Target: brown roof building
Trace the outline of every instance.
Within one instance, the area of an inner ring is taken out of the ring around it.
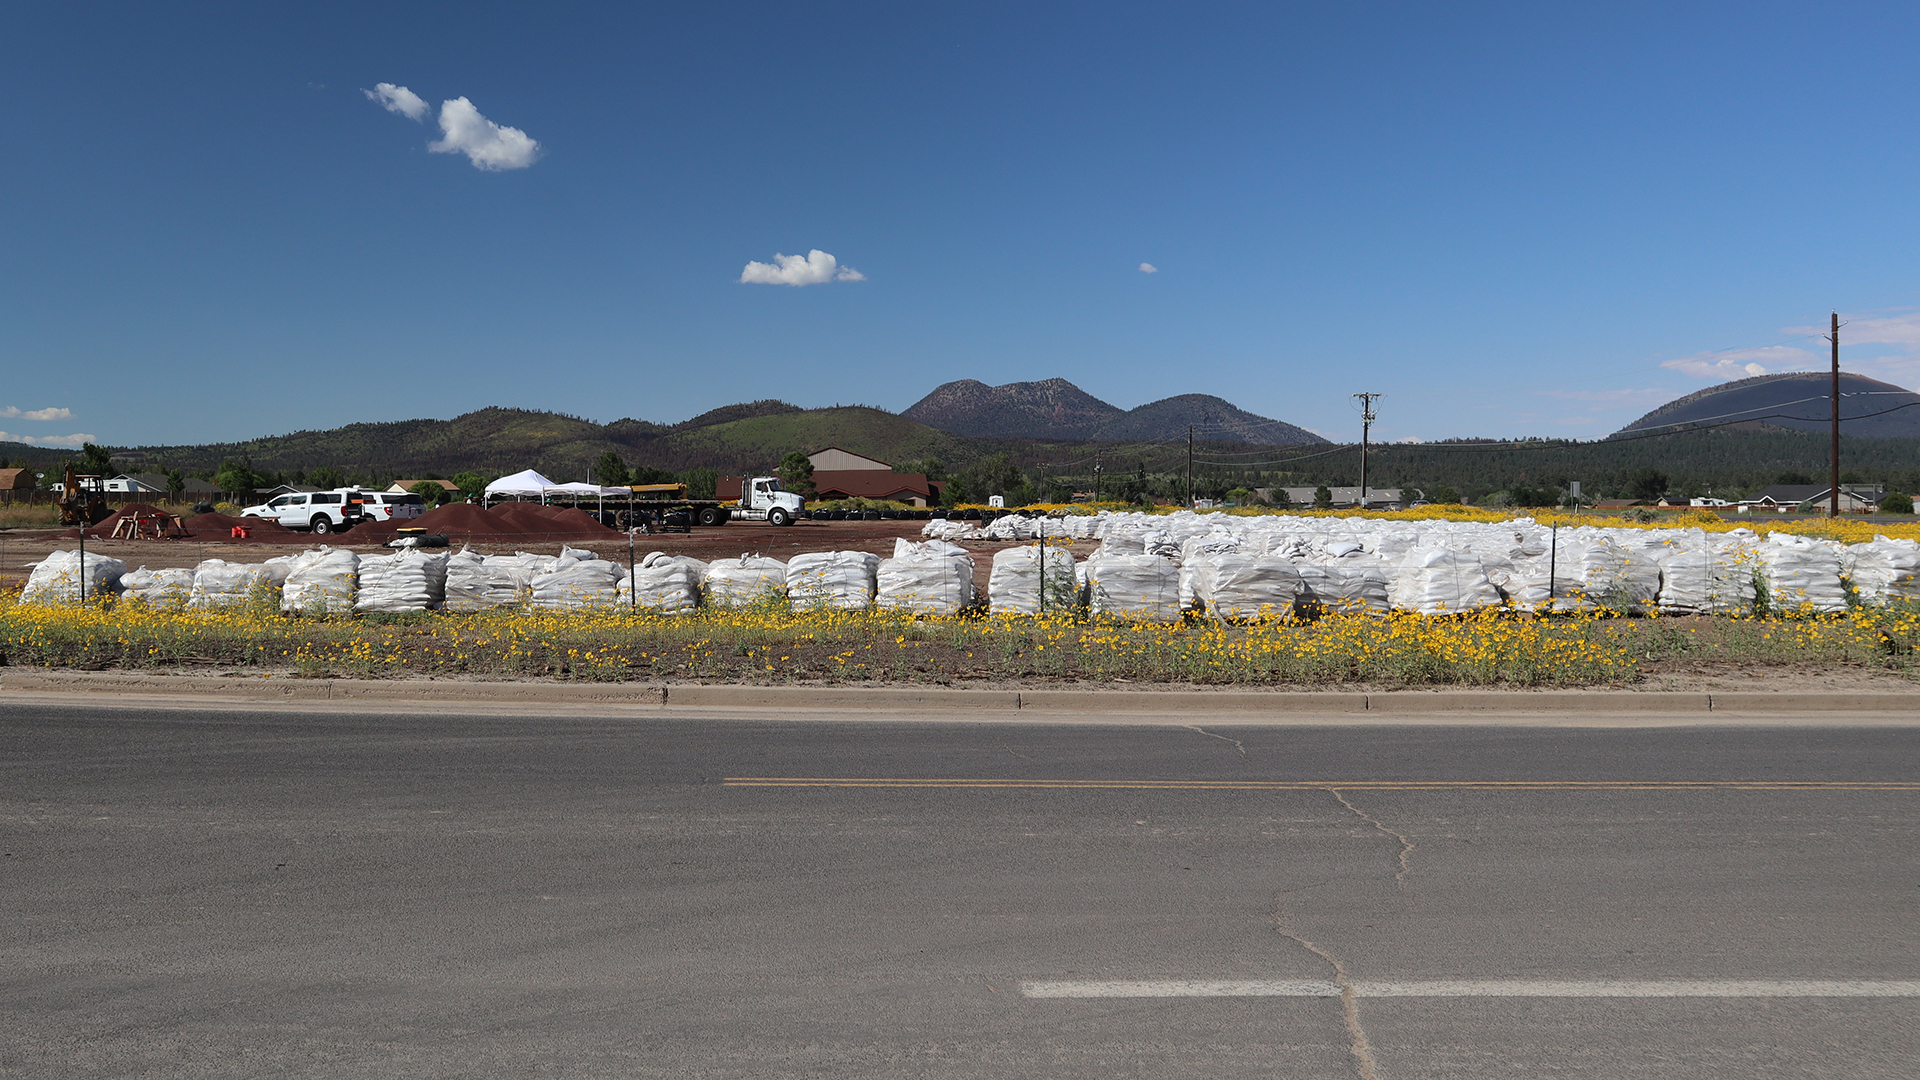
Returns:
[[[38,479],[36,470],[25,468],[0,468],[0,491],[31,491],[37,487]]]

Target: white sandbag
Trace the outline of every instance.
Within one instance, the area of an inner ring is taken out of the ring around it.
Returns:
[[[1395,571],[1389,588],[1393,607],[1428,615],[1455,613],[1500,605],[1500,594],[1488,579],[1478,556],[1442,548],[1426,548],[1413,550]]]
[[[1292,614],[1294,604],[1301,594],[1303,583],[1297,567],[1289,559],[1273,556],[1230,553],[1217,555],[1201,561],[1191,582],[1196,599],[1210,615],[1223,619],[1251,619],[1284,617]]]
[[[882,609],[908,611],[921,614],[954,615],[972,605],[976,597],[974,582],[975,564],[972,554],[954,544],[935,539],[920,545],[897,539],[894,557],[880,561],[876,568],[875,606]]]
[[[1301,599],[1311,602],[1327,613],[1384,615],[1390,610],[1388,570],[1380,564],[1363,564],[1352,559],[1344,559],[1339,563],[1324,565],[1305,563],[1296,565],[1302,584]]]
[[[993,557],[990,573],[988,593],[990,611],[995,614],[1039,614],[1042,609],[1042,572],[1045,576],[1045,610],[1066,612],[1076,605],[1076,587],[1073,555],[1062,548],[1036,544],[1002,550]]]
[[[1841,579],[1839,555],[1834,546],[1814,539],[1775,532],[1769,535],[1766,542],[1757,546],[1771,610],[1781,613],[1805,612],[1836,613],[1847,609],[1847,599]]]
[[[678,561],[666,558],[637,566],[632,575],[623,575],[617,586],[617,603],[622,606],[658,614],[679,614],[695,610],[699,602],[700,571],[688,563],[699,560]]]
[[[618,583],[625,573],[625,566],[594,557],[590,553],[565,549],[552,569],[534,576],[528,584],[529,602],[534,609],[575,611],[592,608],[611,608],[618,600]]]
[[[857,551],[799,553],[786,564],[786,586],[789,599],[795,608],[822,607],[843,610],[864,610],[872,606],[877,584],[878,555]]]
[[[1177,621],[1181,614],[1178,568],[1167,557],[1143,554],[1096,555],[1080,565],[1078,573],[1085,585],[1090,611],[1095,615],[1109,615],[1145,621]]]
[[[194,574],[192,568],[166,568],[152,572],[143,565],[138,570],[126,573],[119,579],[126,599],[141,601],[155,607],[177,609],[184,606],[191,596]]]
[[[337,615],[351,612],[355,601],[359,560],[353,552],[323,547],[295,555],[282,592],[282,611],[312,615]]]
[[[269,571],[261,564],[247,564],[211,559],[199,563],[193,571],[193,581],[186,607],[191,610],[201,610],[231,608],[245,604],[256,595],[256,590],[271,590],[274,584]]]
[[[450,555],[444,552],[428,554],[416,548],[398,550],[390,555],[361,557],[358,567],[358,589],[354,608],[355,612],[416,612],[439,608],[444,601]]]
[[[125,572],[125,562],[88,551],[83,560],[77,548],[73,551],[55,551],[35,564],[20,598],[20,603],[79,603],[83,589],[89,603],[102,594],[117,592],[120,579]]]
[[[786,563],[762,555],[744,554],[740,558],[715,560],[707,567],[702,588],[711,602],[722,604],[746,604],[779,595],[786,586]]]

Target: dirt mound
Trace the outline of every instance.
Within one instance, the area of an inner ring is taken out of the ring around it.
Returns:
[[[357,544],[385,544],[399,534],[400,529],[420,529],[429,534],[443,534],[455,543],[467,538],[478,539],[510,538],[517,533],[500,519],[477,506],[466,503],[451,503],[410,520],[402,519],[360,525],[350,532],[350,542]]]
[[[229,516],[214,512],[183,518],[184,532],[169,532],[170,538],[209,542],[288,544],[307,543],[311,534],[290,530],[268,519]],[[88,528],[86,534],[89,539],[109,538],[118,519],[135,512],[156,513],[165,512],[143,504],[129,504],[97,526]],[[234,537],[231,530],[236,526],[244,526],[250,535],[245,538]],[[62,539],[78,539],[81,531],[74,529],[59,534]]]
[[[142,519],[167,518],[172,512],[147,504],[130,503],[124,505],[97,525],[87,528],[86,535],[90,538],[106,538],[112,536],[123,520],[137,517]],[[167,527],[167,535],[179,536],[184,534]],[[143,532],[143,536],[152,536],[150,524]]]
[[[604,540],[622,536],[582,510],[525,503],[504,503],[487,510],[468,503],[453,503],[413,519],[358,526],[349,533],[347,543],[366,545],[386,544],[400,534],[399,529],[418,529],[430,534],[443,534],[455,545],[467,540],[505,543]]]
[[[607,528],[592,515],[582,510],[525,503],[502,503],[486,512],[496,516],[511,532],[529,539],[568,540],[604,540],[620,535],[617,531]]]

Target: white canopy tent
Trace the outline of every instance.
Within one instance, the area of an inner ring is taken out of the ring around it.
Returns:
[[[516,497],[529,496],[542,497],[550,490],[561,486],[535,471],[530,469],[497,479],[488,484],[485,490],[485,500],[503,496]]]

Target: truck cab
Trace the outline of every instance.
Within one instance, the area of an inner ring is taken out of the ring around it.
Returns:
[[[740,520],[763,520],[773,525],[783,526],[791,523],[805,506],[805,499],[798,494],[785,490],[779,478],[774,476],[751,477],[742,487],[741,498],[731,510],[731,517]]]

